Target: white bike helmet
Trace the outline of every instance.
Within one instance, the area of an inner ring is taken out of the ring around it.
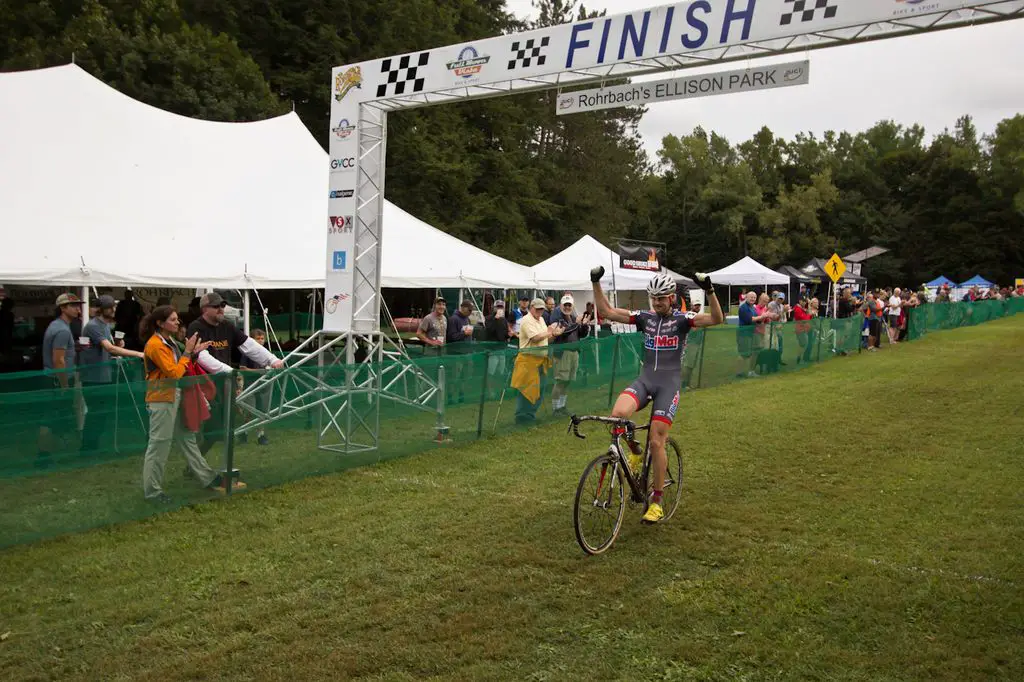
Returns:
[[[667,274],[660,273],[653,276],[647,287],[647,292],[651,297],[662,296],[676,293],[676,284],[673,278]]]

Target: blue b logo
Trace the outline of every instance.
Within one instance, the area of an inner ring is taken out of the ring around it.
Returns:
[[[333,270],[346,270],[347,256],[346,251],[335,251],[333,254]]]

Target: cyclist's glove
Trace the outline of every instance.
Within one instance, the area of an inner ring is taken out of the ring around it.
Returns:
[[[606,272],[603,266],[599,266],[594,268],[590,272],[591,281],[594,283],[598,283]]]
[[[709,295],[714,293],[713,285],[709,275],[705,273],[695,273],[693,277],[694,281],[703,289],[705,293]]]

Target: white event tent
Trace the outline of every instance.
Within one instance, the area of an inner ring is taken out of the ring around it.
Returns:
[[[788,285],[790,281],[789,277],[773,270],[761,264],[748,255],[730,265],[710,273],[713,283],[732,286],[737,285]]]
[[[193,119],[166,112],[127,97],[73,65],[0,75],[0,226],[4,246],[0,251],[0,283],[34,285],[201,287],[252,289],[324,287],[326,266],[328,156],[294,113],[259,122],[223,123]],[[532,270],[466,244],[385,203],[381,285],[388,287],[534,287]]]
[[[618,254],[589,235],[585,235],[574,243],[559,253],[534,266],[533,270],[536,277],[538,288],[560,290],[590,290],[589,270],[599,265],[604,266],[606,273],[601,282],[603,289],[623,291],[644,291],[652,276],[651,272],[620,268]],[[663,267],[662,271],[667,273],[677,280],[692,286],[693,281]]]
[[[731,286],[763,286],[767,289],[768,285],[787,286],[787,302],[790,297],[789,285],[791,280],[788,276],[768,268],[749,256],[746,256],[730,265],[710,273],[709,274],[714,283],[729,286],[726,300],[729,306],[733,304],[731,290]]]
[[[626,269],[619,266],[619,257],[617,253],[589,235],[585,235],[565,249],[533,267],[539,289],[567,292],[573,295],[577,310],[583,310],[586,303],[594,303],[589,271],[599,265],[605,267],[605,274],[601,281],[601,286],[615,305],[631,308],[648,308],[646,288],[654,272]],[[663,267],[661,271],[670,275],[677,281],[689,286],[695,286],[693,281]]]

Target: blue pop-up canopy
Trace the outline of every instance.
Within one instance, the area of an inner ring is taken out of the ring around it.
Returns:
[[[929,288],[941,288],[942,286],[955,287],[956,283],[945,276],[941,276],[931,281],[926,283],[925,286]]]
[[[994,283],[988,281],[979,275],[977,275],[972,278],[960,284],[958,288],[967,288],[976,286],[981,287],[990,287],[994,285]]]

